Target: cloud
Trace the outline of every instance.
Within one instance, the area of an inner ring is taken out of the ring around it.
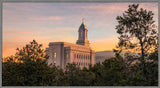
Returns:
[[[83,10],[83,13],[87,13],[91,15],[105,16],[107,15],[111,16],[109,15],[115,15],[120,14],[120,13],[125,11],[125,9],[126,11],[129,3],[89,3],[91,4],[87,4],[76,6],[77,9],[80,8]]]
[[[59,41],[64,42],[62,41],[68,42],[75,43],[78,37],[78,33],[77,32],[79,27],[81,23],[81,19],[84,17],[86,20],[85,22],[87,26],[89,33],[89,39],[91,43],[91,45],[96,51],[107,50],[112,50],[117,43],[118,39],[117,41],[116,33],[114,30],[114,28],[116,24],[116,16],[121,15],[128,9],[128,5],[133,3],[10,3],[6,2],[8,3],[3,3],[3,55],[9,55],[15,53],[16,46],[17,47],[21,47],[23,46],[34,39],[43,44],[45,46],[43,47],[48,47],[48,43],[51,42],[57,42]],[[158,4],[154,3],[140,3],[140,7],[145,8],[152,11],[157,14],[154,16],[156,20],[157,18],[157,25],[158,23]]]
[[[84,4],[75,6],[75,8],[79,9],[80,8],[83,10],[80,10],[84,12],[81,14],[91,14],[89,15],[94,16],[96,15],[100,17],[103,16],[109,16],[107,17],[113,16],[122,15],[122,13],[128,9],[128,5],[137,4],[139,4],[140,8],[145,8],[145,9],[153,11],[158,17],[158,3],[152,2],[148,3],[144,2],[145,3],[140,3],[132,2],[134,3],[130,2],[131,3],[127,2],[121,3],[123,2],[119,3],[96,3]]]
[[[72,27],[56,27],[54,28],[50,27],[52,28],[48,27],[41,27],[31,28],[26,27],[22,28],[21,29],[19,28],[6,28],[8,29],[3,28],[3,32],[2,33],[4,38],[7,37],[12,36],[12,37],[16,36],[14,37],[20,36],[18,37],[23,36],[39,36],[44,35],[48,36],[52,35],[56,35],[60,33],[68,33],[77,32],[77,29]]]
[[[30,17],[29,20],[34,21],[52,21],[63,20],[65,18],[58,16],[50,16],[46,17]]]
[[[65,42],[63,41],[68,42],[75,43],[76,39],[77,39],[76,34],[77,34],[77,30],[73,29],[75,28],[69,27],[61,27],[57,28],[41,28],[38,30],[28,30],[24,28],[20,29],[9,29],[5,30],[4,28],[2,40],[3,46],[3,52],[2,50],[3,57],[13,55],[16,53],[16,48],[21,48],[34,39],[39,43],[43,44],[43,48],[44,50],[47,46],[48,47],[49,42],[60,42],[58,41]]]
[[[35,25],[50,25],[48,26],[53,25],[59,25],[63,24],[63,22],[65,19],[65,17],[59,16],[29,16],[27,20],[29,22],[30,22]]]
[[[53,6],[49,3],[38,3],[24,2],[17,2],[19,3],[13,2],[15,3],[11,2],[4,2],[3,5],[3,9],[6,10],[14,12],[14,11],[18,12],[17,11],[20,13],[24,13],[25,12],[29,14],[32,13],[38,13],[36,12],[40,13],[39,12],[43,13],[43,11],[48,11],[48,9],[52,8],[52,10],[56,10],[55,9],[51,7]],[[31,13],[28,13],[29,12]]]

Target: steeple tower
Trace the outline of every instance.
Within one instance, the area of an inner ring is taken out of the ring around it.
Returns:
[[[82,18],[82,22],[84,25],[84,18]]]
[[[78,31],[79,33],[78,39],[76,43],[81,45],[88,46],[89,46],[88,36],[88,32],[87,28],[84,23],[84,17],[82,20],[82,24],[80,26]]]

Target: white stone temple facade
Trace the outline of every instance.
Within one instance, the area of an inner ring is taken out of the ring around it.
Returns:
[[[47,61],[49,65],[51,64],[55,64],[55,65],[60,67],[60,68],[64,69],[67,63],[74,63],[81,68],[85,67],[88,68],[90,64],[93,65],[95,64],[95,51],[91,49],[90,45],[89,47],[88,35],[88,31],[86,25],[85,26],[84,21],[82,21],[82,23],[79,28],[78,33],[79,34],[78,39],[76,43],[76,44],[69,43],[65,42],[50,42],[49,44],[49,48],[46,48],[46,54],[48,54],[49,58]]]

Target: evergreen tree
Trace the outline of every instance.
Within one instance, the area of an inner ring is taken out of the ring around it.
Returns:
[[[123,13],[123,16],[117,16],[118,25],[116,27],[117,33],[120,34],[118,47],[122,49],[129,49],[133,50],[138,51],[141,53],[141,57],[140,61],[143,63],[142,66],[144,76],[146,72],[145,60],[147,53],[152,49],[154,49],[151,47],[154,47],[157,41],[157,30],[154,24],[153,15],[152,11],[148,11],[142,8],[138,9],[139,5],[133,4],[134,5],[129,5],[129,6],[128,10]]]

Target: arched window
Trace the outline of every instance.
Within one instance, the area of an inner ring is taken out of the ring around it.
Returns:
[[[80,31],[80,36],[82,39],[83,32],[84,31]]]
[[[74,54],[74,59],[76,59],[76,54]]]
[[[68,54],[67,52],[66,57],[68,60]]]
[[[56,57],[56,52],[54,52],[54,60]]]

